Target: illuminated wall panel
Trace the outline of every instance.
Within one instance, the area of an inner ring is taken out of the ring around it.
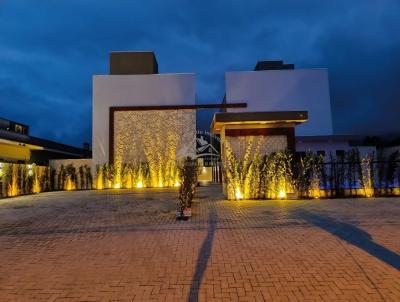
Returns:
[[[132,164],[137,166],[141,163],[148,163],[150,170],[151,186],[173,186],[177,179],[177,161],[178,161],[188,156],[195,157],[196,151],[196,119],[195,110],[149,110],[147,111],[115,111],[114,116],[114,162],[116,166],[123,164]]]

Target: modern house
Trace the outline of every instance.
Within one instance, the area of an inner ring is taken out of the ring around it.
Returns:
[[[0,162],[11,163],[35,163],[41,165],[48,165],[50,159],[81,158],[90,158],[91,154],[88,144],[84,144],[83,148],[79,148],[32,136],[29,133],[29,126],[3,118],[0,118]]]
[[[158,72],[158,65],[154,52],[111,52],[109,75],[94,75],[93,80],[93,134],[92,141],[93,155],[92,168],[112,162],[120,169],[127,164],[137,166],[144,162],[149,163],[152,186],[159,186],[168,182],[170,186],[176,174],[176,162],[187,156],[195,157],[196,153],[203,153],[211,148],[202,136],[196,138],[196,110],[207,108],[220,108],[222,112],[215,114],[211,127],[211,132],[221,135],[222,141],[240,153],[244,152],[248,139],[257,138],[253,143],[258,146],[257,152],[268,154],[274,151],[288,149],[294,152],[312,151],[327,155],[338,154],[355,147],[350,144],[351,136],[341,135],[334,135],[333,130],[328,75],[327,69],[295,69],[294,64],[286,64],[281,61],[259,61],[253,71],[226,72],[225,77],[225,96],[222,104],[196,104],[195,75],[190,73],[175,73],[163,74]],[[364,148],[363,152],[375,151],[370,148]],[[220,149],[222,154],[226,146]]]

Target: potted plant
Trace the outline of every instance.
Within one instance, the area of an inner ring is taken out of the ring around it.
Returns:
[[[179,201],[178,208],[176,214],[176,218],[179,220],[187,220],[192,215],[191,206],[192,200],[194,195],[195,189],[197,182],[198,171],[197,162],[189,157],[187,157],[184,161],[180,169],[181,183],[179,193]]]

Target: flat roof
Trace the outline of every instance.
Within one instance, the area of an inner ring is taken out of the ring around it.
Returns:
[[[267,112],[225,112],[215,113],[212,121],[211,128],[213,132],[219,132],[223,125],[232,124],[230,125],[239,124],[263,124],[286,123],[290,123],[299,124],[308,121],[308,111],[269,111]]]
[[[145,106],[147,105],[141,106],[110,106],[110,112],[115,111],[137,111],[158,110],[177,110],[192,109],[196,110],[201,109],[214,109],[237,108],[246,108],[248,103],[224,103],[220,104],[216,103],[217,104],[203,104],[181,105],[159,105]]]
[[[0,139],[5,141],[9,141],[17,144],[23,146],[27,146],[28,148],[40,150],[45,150],[77,157],[89,157],[91,152],[91,151],[76,147],[36,137],[17,133],[0,129]]]

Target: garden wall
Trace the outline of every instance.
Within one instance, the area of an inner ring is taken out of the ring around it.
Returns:
[[[49,165],[52,171],[54,171],[54,186],[56,190],[63,190],[86,189],[92,189],[93,179],[94,174],[92,170],[92,159],[62,159],[58,160],[50,160]]]

